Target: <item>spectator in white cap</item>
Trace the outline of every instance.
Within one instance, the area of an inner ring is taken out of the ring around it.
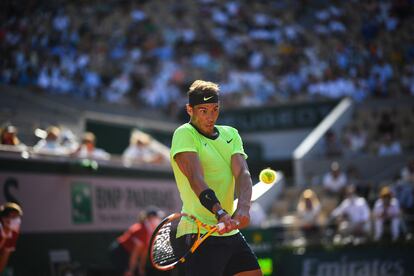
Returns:
[[[338,162],[332,162],[331,166],[330,167],[330,171],[325,174],[323,178],[323,187],[326,192],[331,195],[341,196],[345,187],[347,184],[347,178],[346,174],[342,172],[340,166]]]

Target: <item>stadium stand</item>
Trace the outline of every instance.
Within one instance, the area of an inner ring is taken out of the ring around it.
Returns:
[[[245,1],[187,1],[178,3],[173,1],[146,1],[138,3],[131,1],[109,1],[98,4],[93,1],[77,2],[44,2],[30,1],[27,6],[8,1],[2,4],[9,11],[2,27],[2,38],[6,58],[1,63],[1,83],[35,87],[56,94],[64,94],[99,101],[140,106],[161,107],[172,112],[183,103],[185,87],[193,79],[206,77],[221,84],[222,93],[226,95],[225,106],[260,105],[296,100],[308,100],[323,97],[336,98],[349,95],[358,101],[372,97],[399,97],[412,94],[414,47],[412,39],[413,26],[412,7],[408,1],[335,2],[327,6],[320,1],[299,5],[289,1],[278,2],[264,1],[252,3]]]

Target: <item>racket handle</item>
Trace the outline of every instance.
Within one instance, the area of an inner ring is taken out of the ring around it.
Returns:
[[[220,231],[224,229],[225,228],[225,224],[222,222],[221,222],[216,225],[217,229],[218,230]],[[239,221],[235,221],[237,226],[241,223]]]

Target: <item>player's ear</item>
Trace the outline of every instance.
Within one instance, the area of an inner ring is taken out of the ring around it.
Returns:
[[[188,104],[186,104],[186,110],[189,116],[191,117],[193,114],[193,107],[192,107]]]

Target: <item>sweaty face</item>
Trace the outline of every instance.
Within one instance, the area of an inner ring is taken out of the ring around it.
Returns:
[[[212,135],[214,131],[214,126],[218,118],[219,114],[219,107],[218,103],[209,103],[207,104],[200,104],[193,107],[188,106],[188,112],[191,118],[191,123],[193,124],[202,132],[209,135]]]

